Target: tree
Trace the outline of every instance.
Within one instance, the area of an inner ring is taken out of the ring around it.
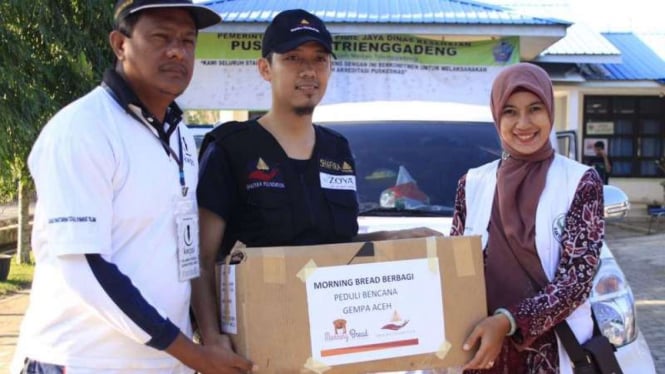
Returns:
[[[28,216],[29,202],[34,190],[26,165],[30,149],[40,130],[52,115],[62,107],[88,91],[98,83],[105,68],[111,66],[112,54],[108,42],[113,4],[112,0],[3,0],[0,4],[0,198],[5,201],[19,199],[19,221],[18,262],[29,262]]]

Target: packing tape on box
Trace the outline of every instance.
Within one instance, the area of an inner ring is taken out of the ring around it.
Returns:
[[[426,250],[428,261],[428,266],[431,272],[438,273],[438,265],[437,248],[437,244],[436,237],[432,236],[426,238]]]
[[[443,360],[450,350],[452,346],[448,341],[444,341],[439,348],[439,349],[435,354],[439,359]]]
[[[307,264],[306,263],[297,274],[297,277],[303,281],[304,283],[309,277],[309,276],[315,272],[317,268],[317,266],[313,259],[310,259]]]
[[[475,276],[475,270],[473,258],[473,252],[471,248],[471,243],[469,237],[465,240],[460,240],[458,244],[453,247],[453,250],[456,267],[457,275],[458,277]]]
[[[309,357],[303,367],[313,372],[320,374],[325,372],[326,371],[330,370],[330,367],[323,363],[317,361],[310,357],[310,359]]]
[[[263,277],[264,283],[275,284],[286,284],[286,265],[284,251],[281,247],[269,247],[267,248],[263,248],[262,252],[263,266]]]

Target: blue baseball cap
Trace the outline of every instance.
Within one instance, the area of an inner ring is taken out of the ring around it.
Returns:
[[[310,41],[315,41],[322,45],[331,55],[335,56],[332,50],[332,37],[322,20],[315,15],[301,9],[284,10],[276,15],[264,32],[262,43],[262,56],[265,57],[271,52],[284,53],[294,49],[303,44]]]

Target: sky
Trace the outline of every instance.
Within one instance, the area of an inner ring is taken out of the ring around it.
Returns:
[[[583,23],[598,32],[633,32],[660,57],[665,61],[665,24],[663,20],[665,12],[662,8],[665,3],[661,0],[524,0],[478,0],[487,3],[501,5],[517,9],[525,15],[538,16],[560,19],[575,23]]]
[[[614,32],[631,31],[638,33],[658,33],[665,34],[665,23],[663,19],[664,13],[662,0],[535,0],[478,0],[482,2],[528,9],[532,13],[545,10],[544,14],[564,19],[573,22],[583,22],[599,32],[614,31]]]
[[[663,5],[661,0],[633,0],[627,1],[623,0],[569,0],[571,6],[576,17],[599,31],[632,31],[637,32],[652,33],[656,32],[665,33],[665,27],[663,21]]]

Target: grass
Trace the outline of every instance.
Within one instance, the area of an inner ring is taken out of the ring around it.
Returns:
[[[30,288],[33,277],[34,269],[34,264],[17,264],[15,260],[16,256],[12,256],[11,263],[7,281],[0,281],[0,298],[10,295],[20,290]]]

